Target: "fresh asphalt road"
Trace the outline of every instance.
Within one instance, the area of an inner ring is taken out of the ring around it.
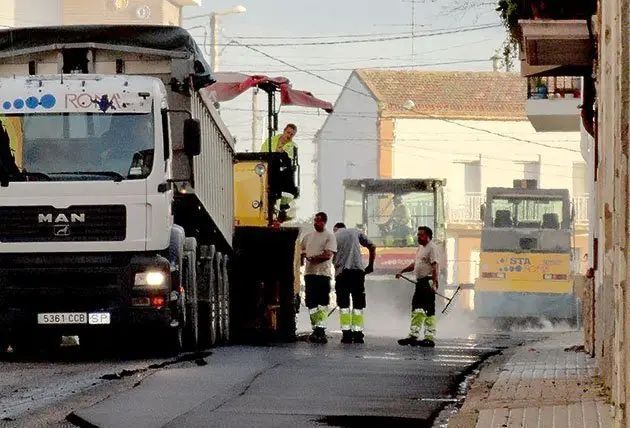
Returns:
[[[74,413],[75,421],[82,421],[85,426],[114,427],[227,427],[366,426],[429,427],[442,407],[455,399],[462,373],[489,354],[501,348],[514,345],[517,339],[507,335],[486,335],[460,339],[444,339],[433,349],[402,347],[387,338],[368,337],[364,345],[340,345],[338,334],[332,334],[327,345],[312,344],[302,341],[292,344],[269,347],[232,346],[215,349],[213,354],[206,358],[207,365],[198,366],[194,364],[168,367],[145,379],[136,387],[93,406]]]
[[[400,347],[395,340],[406,335],[409,323],[410,289],[379,283],[377,288],[370,288],[366,318],[367,337],[364,345],[343,345],[339,343],[340,335],[337,311],[329,319],[329,344],[311,344],[305,341],[268,347],[230,346],[216,348],[202,360],[164,363],[154,360],[77,360],[72,353],[56,361],[0,361],[0,426],[34,426],[67,427],[73,425],[107,427],[202,427],[401,426],[430,427],[442,408],[461,398],[458,388],[465,374],[480,361],[498,350],[545,335],[516,333],[506,335],[480,330],[474,319],[464,313],[452,313],[439,318],[437,347],[433,349]],[[302,309],[298,318],[299,332],[309,329],[308,312]]]

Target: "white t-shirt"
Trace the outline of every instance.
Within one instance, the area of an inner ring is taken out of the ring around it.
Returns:
[[[320,255],[326,250],[328,250],[334,253],[337,251],[337,243],[335,235],[331,231],[325,230],[321,232],[314,231],[303,237],[301,246],[302,252],[307,257],[312,257]],[[314,263],[306,260],[305,265],[305,275],[315,275],[326,276],[332,278],[332,270],[333,264],[332,258],[323,262]]]
[[[414,274],[415,273],[417,279],[428,277],[432,277],[433,270],[432,263],[438,263],[438,249],[436,245],[431,241],[429,241],[426,246],[419,246],[417,253],[416,253]]]

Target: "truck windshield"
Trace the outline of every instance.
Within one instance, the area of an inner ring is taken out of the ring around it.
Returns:
[[[556,199],[548,198],[524,197],[519,198],[513,197],[496,197],[492,199],[492,219],[494,227],[519,228],[535,228],[560,229],[563,223],[568,224],[568,219],[563,218],[563,207],[564,201],[560,198]]]
[[[16,171],[10,177],[10,181],[43,181],[130,180],[146,178],[150,174],[153,164],[154,142],[154,121],[151,113],[130,114],[60,113],[46,114],[0,115],[0,122],[2,126],[0,133],[0,170]],[[7,156],[7,145],[10,149],[11,156]]]
[[[367,195],[367,234],[377,247],[405,247],[416,246],[416,233],[418,226],[427,226],[434,229],[435,217],[435,195],[430,192],[413,192],[404,194],[384,193],[375,193]]]

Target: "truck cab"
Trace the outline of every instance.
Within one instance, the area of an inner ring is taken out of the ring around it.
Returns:
[[[212,82],[197,46],[186,31],[177,27],[73,26],[2,30],[0,38],[0,352],[9,342],[16,350],[29,350],[33,346],[57,346],[62,335],[78,335],[82,344],[98,344],[106,337],[133,345],[143,342],[177,352],[185,342],[195,349],[203,328],[212,324],[201,316],[199,301],[218,306],[213,293],[210,297],[201,294],[216,286],[217,271],[225,270],[225,259],[214,260],[231,249],[233,222],[232,179],[233,141],[200,88]],[[197,280],[196,267],[213,265],[214,279],[203,277],[212,287]],[[200,253],[213,255],[209,262],[198,257]],[[220,198],[218,189],[231,195]]]
[[[433,231],[433,241],[441,248],[444,258],[446,237],[445,226],[444,187],[447,180],[429,179],[361,179],[344,181],[345,194],[343,219],[346,226],[362,230],[378,249],[375,264],[375,272],[391,274],[396,273],[413,261],[418,246],[416,237],[418,226],[429,226]],[[445,260],[441,265],[441,269],[446,269]]]

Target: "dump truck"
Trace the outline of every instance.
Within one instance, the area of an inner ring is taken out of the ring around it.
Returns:
[[[539,188],[536,180],[514,180],[512,188],[492,187],[487,188],[486,202],[482,207],[483,226],[481,235],[480,274],[474,286],[474,310],[478,317],[485,318],[501,327],[506,327],[514,323],[537,322],[543,318],[553,321],[564,320],[574,325],[578,322],[579,306],[573,291],[572,272],[572,259],[573,216],[568,189],[551,189]]]
[[[62,336],[78,335],[81,346],[91,348],[110,343],[126,347],[151,346],[172,354],[236,340],[246,341],[261,330],[278,331],[278,324],[259,322],[280,306],[260,301],[270,283],[278,285],[277,278],[234,278],[233,272],[254,268],[248,255],[261,250],[255,238],[240,239],[234,225],[248,226],[235,216],[237,174],[252,174],[270,185],[257,188],[257,209],[265,209],[278,198],[270,170],[261,160],[273,158],[274,154],[265,154],[240,172],[233,138],[221,119],[207,90],[216,81],[192,36],[180,27],[107,25],[22,28],[0,30],[0,350],[10,345],[18,352],[57,348]],[[293,250],[278,253],[284,266],[282,284],[293,290]],[[260,235],[283,235],[276,219],[269,218],[267,226],[256,228]],[[282,290],[287,296],[287,307],[293,308],[293,292]],[[290,323],[284,323],[284,337],[290,337]],[[264,277],[273,268],[261,269]]]

